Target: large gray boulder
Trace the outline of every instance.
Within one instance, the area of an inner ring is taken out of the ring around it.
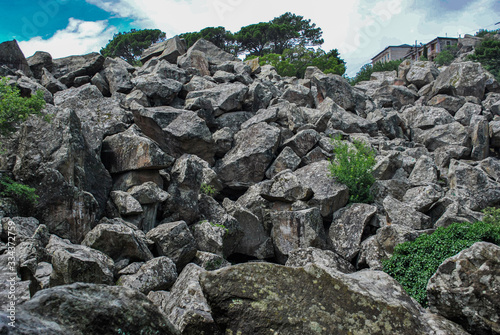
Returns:
[[[468,61],[470,62],[453,63],[440,73],[435,82],[433,88],[433,94],[445,94],[465,96],[473,96],[480,99],[483,99],[485,93],[486,83],[489,78],[486,71],[482,67],[480,63],[475,63]]]
[[[183,57],[188,57],[195,51],[203,53],[207,60],[209,64],[213,64],[215,65],[230,61],[235,61],[236,57],[233,55],[226,52],[222,50],[216,46],[211,42],[203,39],[200,39],[196,42],[188,49],[186,54],[178,58],[178,62],[181,62]]]
[[[263,263],[246,263],[212,272],[205,272],[200,275],[200,283],[209,305],[215,312],[213,316],[216,324],[227,332],[246,334],[268,334],[271,329],[282,334],[406,334],[467,334],[461,327],[441,317],[427,312],[404,292],[403,288],[389,276],[383,272],[369,271],[347,274],[310,265],[300,268],[295,268]]]
[[[294,172],[302,186],[311,188],[313,192],[313,197],[308,201],[308,205],[312,207],[319,207],[322,217],[329,217],[336,211],[346,205],[349,199],[349,192],[346,186],[335,181],[331,176],[328,168],[329,162],[325,160],[313,163],[299,169]]]
[[[57,59],[53,59],[53,75],[62,83],[67,86],[73,86],[76,77],[86,76],[93,77],[98,72],[102,70],[105,60],[103,56],[95,52],[89,54],[78,56],[71,56]]]
[[[171,289],[168,298],[160,309],[162,312],[181,334],[188,335],[206,335],[219,334],[219,330],[211,314],[212,310],[208,304],[205,297],[199,281],[200,275],[207,271],[194,264],[188,264],[184,269]]]
[[[90,284],[76,283],[68,286],[61,286],[40,291],[29,301],[20,306],[19,312],[16,316],[16,329],[12,333],[7,330],[7,334],[62,334],[86,335],[91,334],[117,334],[121,332],[125,334],[154,333],[159,333],[167,335],[179,334],[172,325],[144,295],[134,290],[117,286],[109,286]],[[3,325],[2,329],[7,329]]]
[[[285,264],[290,253],[297,248],[315,247],[321,249],[328,249],[327,237],[323,225],[323,221],[319,209],[315,207],[314,208],[297,211],[276,211],[270,213],[273,226],[271,234],[275,249],[276,258],[281,264]]]
[[[132,170],[153,169],[161,169],[169,167],[173,164],[174,158],[161,150],[157,143],[142,134],[135,124],[124,132],[107,137],[103,142],[102,147],[102,159],[107,169],[112,173],[119,173]]]
[[[388,223],[401,225],[417,230],[422,230],[431,228],[432,224],[429,217],[415,210],[409,205],[398,200],[389,195],[383,201],[383,206],[387,215]]]
[[[413,63],[410,68],[406,75],[406,80],[411,84],[413,84],[419,89],[428,84],[432,82],[438,76],[440,72],[435,66],[433,62],[422,61],[418,61]]]
[[[150,102],[153,106],[160,106],[169,105],[174,99],[181,90],[182,88],[182,84],[175,80],[167,78],[168,79],[163,78],[159,75],[155,73],[149,73],[151,74],[146,74],[136,77],[131,80],[137,89],[143,92],[148,98]]]
[[[266,123],[259,123],[239,132],[235,136],[235,145],[218,163],[215,169],[221,181],[230,187],[237,188],[246,188],[263,180],[266,172],[273,159],[279,144],[280,130]]]
[[[101,223],[88,233],[81,244],[100,251],[112,258],[116,262],[127,258],[130,262],[141,261],[148,261],[154,257],[148,247],[148,243],[143,232],[135,230],[122,223],[120,224],[105,220],[101,220]]]
[[[227,83],[225,84],[221,84],[214,87],[198,91],[192,91],[187,94],[186,99],[186,103],[193,99],[200,98],[204,98],[211,102],[214,112],[214,116],[219,116],[227,112],[241,110],[245,98],[248,91],[248,87],[241,83]]]
[[[52,258],[51,262],[53,267],[53,271],[50,280],[50,285],[54,286],[70,284],[77,282],[112,285],[114,282],[113,274],[114,268],[114,262],[110,257],[99,251],[85,246],[74,244],[55,235],[52,235],[46,248],[48,253]]]
[[[196,241],[184,220],[176,222],[164,223],[151,230],[146,234],[147,238],[153,241],[156,253],[162,256],[169,257],[176,265],[177,269],[181,269],[195,257],[197,250],[197,246]]]
[[[321,103],[324,99],[329,98],[333,100],[337,104],[344,109],[350,111],[365,111],[367,97],[362,93],[353,88],[347,81],[346,79],[338,75],[332,74],[315,73],[312,77],[311,80],[312,85],[316,86],[319,94],[321,98],[319,102]]]
[[[20,70],[24,72],[27,76],[31,76],[32,72],[28,63],[16,40],[0,43],[0,66],[4,65],[11,69]]]
[[[35,79],[41,79],[43,74],[44,67],[50,73],[53,69],[52,57],[49,52],[37,51],[34,55],[26,59]]]
[[[370,221],[377,211],[377,207],[366,204],[352,204],[351,206],[343,208],[334,213],[334,217],[328,233],[333,249],[336,253],[348,261],[352,261],[358,254],[364,231]]]
[[[345,273],[351,273],[355,272],[354,266],[336,253],[330,250],[324,250],[312,247],[302,248],[296,249],[291,252],[285,265],[291,267],[303,267],[309,264],[313,264],[319,267],[336,270]]]
[[[445,260],[431,278],[427,286],[427,292],[430,310],[458,323],[473,334],[500,334],[500,246],[485,242],[478,242],[456,255]]]
[[[144,294],[148,294],[150,291],[167,290],[174,284],[177,278],[177,272],[176,267],[173,261],[167,257],[162,256],[153,259],[143,264],[135,274],[127,275],[122,275],[118,280],[117,285],[127,287],[138,291]]]
[[[128,93],[135,87],[132,83],[132,77],[129,70],[130,65],[120,58],[106,58],[104,65],[104,69],[102,72],[109,86],[109,90],[112,95],[117,92],[122,93]]]
[[[187,48],[186,41],[178,36],[174,36],[174,37],[162,42],[154,44],[142,52],[141,61],[144,65],[149,59],[160,56],[161,59],[164,59],[173,64],[177,64],[177,58],[187,52]]]
[[[23,123],[18,136],[16,154],[16,164],[13,169],[14,176],[28,185],[35,186],[40,197],[34,209],[34,214],[41,222],[46,224],[51,232],[75,242],[80,242],[88,231],[92,229],[103,214],[111,186],[111,178],[98,155],[89,144],[85,137],[85,132],[82,126],[82,120],[73,110],[49,107],[48,111],[53,114],[51,122],[46,122],[39,118],[33,118]]]

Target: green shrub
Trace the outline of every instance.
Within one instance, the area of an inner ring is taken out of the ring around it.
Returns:
[[[440,66],[447,65],[445,66],[450,65],[457,56],[458,54],[458,46],[456,45],[450,45],[452,46],[448,46],[435,57],[434,62]]]
[[[376,162],[375,158],[376,154],[369,146],[358,140],[354,140],[351,146],[349,142],[343,141],[340,135],[332,140],[335,157],[330,163],[329,167],[331,175],[338,181],[344,184],[349,188],[350,196],[349,202],[354,203],[370,203],[373,199],[370,193],[370,187],[374,184],[375,179],[371,173]]]
[[[201,193],[211,196],[213,196],[217,194],[217,190],[212,186],[208,184],[204,183],[202,183],[200,189]]]
[[[0,179],[0,196],[7,197],[11,197],[15,199],[19,203],[36,204],[39,197],[35,192],[35,189],[23,184],[15,182],[10,178],[6,176],[2,176]]]
[[[492,74],[494,75],[497,80],[500,80],[500,40],[489,37],[485,37],[481,44],[475,48],[475,52],[467,58],[471,60],[476,62],[480,62],[483,67]]]
[[[4,77],[0,79],[0,135],[7,135],[14,131],[15,131],[15,123],[26,120],[31,114],[41,114],[41,110],[45,107],[45,102],[43,98],[43,91],[37,91],[35,95],[28,98],[24,98],[20,96],[20,92],[18,88],[14,86],[10,86],[8,83],[8,78]]]
[[[455,223],[445,228],[438,228],[432,235],[422,235],[412,242],[405,242],[395,247],[393,256],[388,260],[383,260],[383,270],[394,278],[401,284],[408,294],[414,298],[423,306],[427,307],[427,294],[426,289],[428,281],[432,277],[444,260],[455,255],[463,250],[468,248],[477,242],[484,241],[500,245],[500,209],[489,209],[485,211],[485,217],[483,221],[477,222],[472,224],[468,223]]]

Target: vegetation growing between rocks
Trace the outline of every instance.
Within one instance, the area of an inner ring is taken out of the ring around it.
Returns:
[[[449,46],[448,46],[435,57],[434,61],[437,65],[442,66],[446,66],[450,65],[457,56],[459,51],[457,45],[451,45]]]
[[[490,35],[485,37],[481,44],[475,48],[474,54],[470,55],[469,58],[470,60],[480,62],[483,67],[488,71],[494,75],[497,80],[500,80],[500,39],[495,39]]]
[[[349,203],[369,203],[373,201],[373,197],[370,192],[371,187],[375,181],[372,172],[376,162],[375,158],[376,154],[370,147],[361,141],[355,140],[351,143],[342,140],[340,135],[332,140],[335,158],[330,161],[329,169],[332,176],[339,182],[346,185],[350,193]]]
[[[383,261],[383,270],[394,278],[401,284],[408,294],[417,300],[422,306],[427,307],[428,304],[426,287],[429,280],[445,260],[472,246],[476,242],[484,241],[500,245],[500,209],[495,209],[491,208],[484,211],[485,215],[483,221],[472,223],[455,223],[445,228],[443,227],[437,229],[433,234],[427,235],[422,235],[412,242],[406,242],[398,245],[394,250],[393,256],[388,260]]]
[[[15,131],[15,125],[19,122],[26,120],[31,115],[40,115],[42,110],[46,104],[44,100],[42,91],[37,91],[36,94],[28,98],[21,97],[19,89],[8,84],[8,78],[4,77],[0,79],[0,135],[7,135]],[[11,197],[15,199],[17,203],[22,205],[26,203],[36,203],[38,197],[35,192],[35,189],[23,184],[16,182],[7,176],[4,175],[0,177],[0,195],[4,197]]]
[[[213,196],[217,194],[217,190],[212,186],[208,184],[204,183],[202,183],[200,189],[201,193],[211,196]]]

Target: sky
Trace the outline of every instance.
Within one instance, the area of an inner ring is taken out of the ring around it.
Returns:
[[[390,45],[425,43],[439,36],[457,37],[468,33],[472,34],[481,29],[495,29],[500,27],[500,4],[500,0],[391,0],[387,1],[367,0],[312,0],[304,1],[282,0],[115,0],[0,0],[0,42],[16,39],[27,58],[37,51],[47,51],[55,58],[97,52],[111,40],[114,34],[132,29],[160,29],[170,37],[186,32],[198,31],[206,27],[222,26],[236,33],[241,27],[260,22],[266,22],[287,12],[291,12],[310,20],[323,30],[324,50],[338,49],[340,56],[347,62],[347,75],[354,76],[361,66],[367,63],[379,52]]]

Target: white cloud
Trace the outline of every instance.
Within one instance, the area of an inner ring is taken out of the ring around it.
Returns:
[[[93,52],[98,52],[113,36],[116,31],[115,27],[108,27],[108,21],[99,21],[91,22],[79,20],[74,18],[70,18],[68,25],[65,29],[57,31],[53,36],[47,39],[40,37],[34,37],[27,41],[22,41],[18,44],[27,58],[32,55],[37,51],[45,51],[50,53],[54,59],[74,55],[81,55]]]

